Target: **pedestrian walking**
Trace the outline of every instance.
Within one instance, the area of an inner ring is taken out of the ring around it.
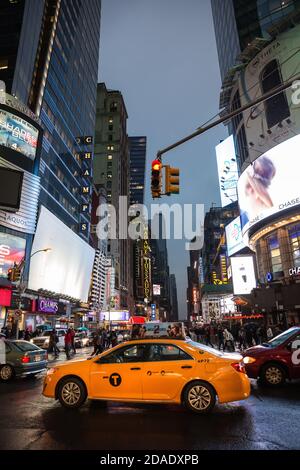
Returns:
[[[53,353],[56,358],[59,354],[59,349],[57,345],[58,341],[58,337],[55,329],[53,329],[50,334],[49,338],[49,342],[48,353],[53,352]]]
[[[211,345],[209,346],[213,347],[213,344],[211,342],[211,333],[210,326],[207,326],[205,330],[205,344],[207,345]]]
[[[234,340],[234,338],[231,332],[226,328],[224,330],[224,352],[227,346],[230,352],[235,351]]]
[[[70,351],[72,346],[72,340],[71,331],[72,330],[68,329],[66,334],[65,335],[64,340],[65,344],[65,348],[66,356],[68,360],[71,359]]]
[[[225,348],[224,337],[224,331],[222,326],[220,325],[218,325],[217,331],[218,343],[218,347],[220,351],[222,346],[224,352]]]
[[[273,337],[273,331],[270,325],[267,329],[267,340],[270,341]]]
[[[75,341],[75,330],[72,328],[70,328],[71,340],[71,349],[72,349],[74,354],[76,354]]]
[[[242,351],[246,349],[247,348],[246,343],[246,332],[244,328],[245,327],[241,327],[238,334],[238,342],[240,351]]]
[[[26,328],[24,336],[24,340],[26,341],[30,341],[31,337],[31,334],[28,328]]]

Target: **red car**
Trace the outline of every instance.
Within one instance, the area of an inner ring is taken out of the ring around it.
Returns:
[[[266,343],[249,348],[243,352],[247,375],[251,378],[259,378],[262,383],[273,387],[282,385],[286,379],[300,379],[300,327],[293,327],[282,333]]]

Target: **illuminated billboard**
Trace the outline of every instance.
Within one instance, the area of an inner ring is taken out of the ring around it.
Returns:
[[[273,148],[255,160],[241,175],[238,182],[238,196],[243,234],[258,223],[268,217],[296,206],[300,205],[299,177],[300,173],[300,161],[299,157],[300,139],[300,134]]]
[[[95,250],[91,247],[42,205],[32,248],[32,253],[37,253],[31,258],[28,288],[36,291],[42,289],[64,295],[87,302],[88,297],[95,254]],[[49,252],[36,252],[50,248]]]
[[[16,262],[17,265],[24,259],[25,253],[26,240],[22,238],[5,233],[0,232],[0,277],[7,277],[8,270],[12,268]]]
[[[233,255],[244,248],[245,248],[246,245],[243,241],[241,225],[240,217],[238,215],[238,217],[225,227],[226,235],[227,252],[228,256],[229,257]]]
[[[27,121],[22,118],[3,109],[0,109],[0,145],[10,148],[23,154],[33,160],[36,155],[38,137],[39,131]]]
[[[221,200],[222,207],[223,207],[237,200],[237,191],[238,169],[237,165],[235,147],[233,137],[232,135],[226,139],[218,145],[216,147],[217,166],[218,168],[219,184]]]
[[[239,256],[231,258],[231,262],[233,285],[234,295],[243,295],[251,293],[252,289],[256,287],[256,280],[254,268],[253,257],[251,256]]]

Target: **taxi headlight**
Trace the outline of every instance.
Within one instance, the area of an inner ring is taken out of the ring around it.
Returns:
[[[54,374],[58,369],[59,368],[54,368],[56,367],[47,369],[47,376],[50,375]]]
[[[243,358],[244,365],[245,364],[250,364],[256,362],[256,359],[252,357],[247,356]]]

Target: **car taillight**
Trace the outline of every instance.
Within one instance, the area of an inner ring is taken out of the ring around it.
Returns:
[[[238,363],[233,363],[231,364],[234,369],[238,372],[242,373],[246,373],[245,367],[243,363],[244,362],[236,362]]]
[[[26,356],[24,356],[21,358],[21,362],[24,363],[29,363],[30,361],[30,357]]]

